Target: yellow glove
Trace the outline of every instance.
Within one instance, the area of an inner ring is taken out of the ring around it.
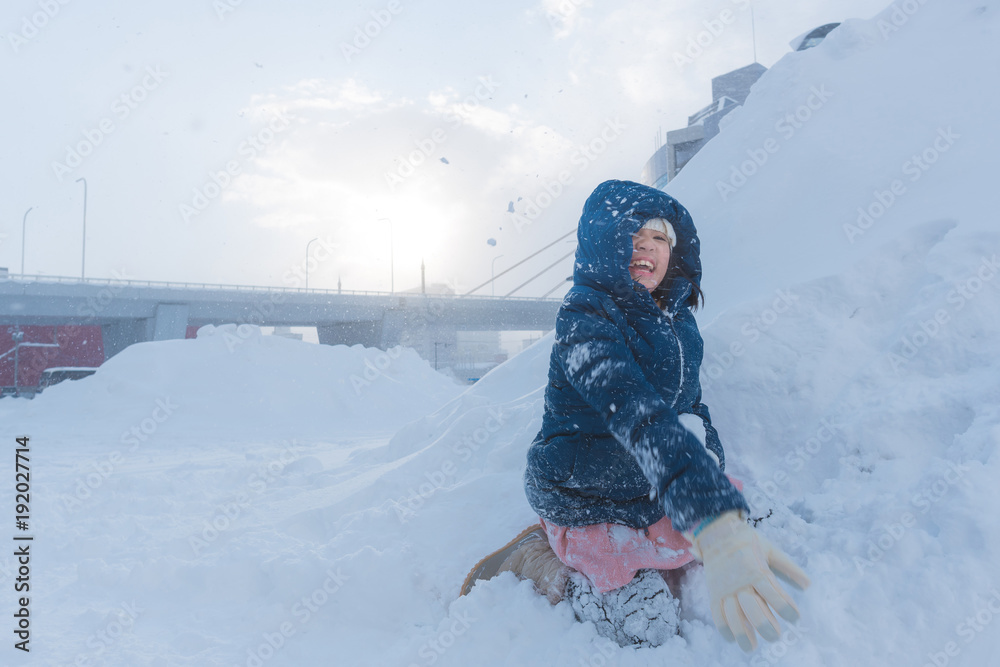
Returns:
[[[725,639],[737,642],[744,651],[750,652],[756,648],[756,632],[769,641],[776,641],[782,631],[771,609],[791,623],[800,618],[797,607],[775,578],[775,573],[803,591],[810,583],[808,576],[783,553],[748,525],[739,511],[729,511],[695,529],[696,535],[686,534],[694,547],[692,551],[704,564],[713,620]]]

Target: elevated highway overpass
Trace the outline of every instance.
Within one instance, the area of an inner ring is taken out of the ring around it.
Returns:
[[[434,356],[436,344],[454,343],[457,331],[549,330],[553,327],[561,299],[348,291],[103,279],[15,276],[0,277],[0,325],[100,326],[106,358],[137,342],[185,338],[189,326],[232,323],[265,326],[316,326],[320,344],[361,344],[384,349],[399,344],[414,347],[425,359]]]

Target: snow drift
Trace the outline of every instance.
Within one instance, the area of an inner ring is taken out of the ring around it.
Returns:
[[[397,427],[434,409],[460,391],[460,386],[435,371],[411,349],[398,347],[385,351],[360,346],[303,346],[278,336],[262,336],[258,326],[232,324],[219,327],[209,325],[200,329],[196,341],[182,340],[161,341],[131,346],[105,363],[95,375],[75,383],[56,384],[16,413],[24,417],[59,414],[59,419],[47,426],[62,432],[68,422],[78,432],[96,427],[98,433],[106,434],[113,423],[129,430],[156,412],[156,429],[162,433],[194,433],[227,439],[233,424],[251,424],[255,434],[288,435],[289,424],[297,424],[293,432],[304,437],[369,431],[376,421],[381,428]],[[130,432],[123,441],[143,437]],[[237,428],[235,438],[242,439],[244,434]]]
[[[462,577],[474,562],[534,519],[520,488],[525,452],[540,423],[551,334],[461,393],[406,350],[358,393],[351,380],[388,353],[249,336],[232,351],[218,330],[197,340],[135,345],[86,380],[57,386],[34,401],[0,401],[1,438],[32,435],[34,485],[33,619],[37,646],[23,664],[152,665],[781,665],[983,665],[995,662],[1000,605],[1000,522],[995,515],[1000,406],[1000,234],[987,201],[997,138],[989,110],[997,93],[983,86],[998,59],[995,0],[925,2],[906,0],[870,21],[847,21],[818,48],[785,57],[762,78],[738,116],[689,164],[670,190],[691,210],[702,234],[708,299],[703,385],[734,474],[744,479],[761,530],[805,567],[815,584],[798,599],[803,621],[749,658],[720,639],[711,624],[699,569],[685,575],[682,634],[658,649],[620,649],[506,574],[455,600]],[[152,415],[158,399],[168,395],[186,406],[130,450],[119,436]],[[9,587],[14,562],[6,557],[0,575]]]

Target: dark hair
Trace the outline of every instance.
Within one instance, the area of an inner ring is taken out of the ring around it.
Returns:
[[[676,255],[671,253],[667,272],[662,282],[653,290],[652,295],[658,306],[663,309],[665,305],[665,300],[672,288],[675,281],[681,280],[687,282],[690,286],[690,293],[684,305],[694,311],[704,304],[705,296],[699,285],[688,275],[680,265],[675,263],[674,259]]]

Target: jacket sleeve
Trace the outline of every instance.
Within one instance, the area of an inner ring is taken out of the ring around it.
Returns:
[[[598,303],[590,302],[564,304],[564,315],[557,324],[556,355],[569,383],[600,416],[614,438],[634,456],[675,530],[685,531],[702,519],[732,509],[748,509],[745,499],[722,472],[695,437],[678,422],[677,413],[660,396],[646,379],[632,355],[620,330]]]
[[[713,453],[718,459],[720,470],[725,471],[725,454],[717,431],[712,424],[708,407],[701,402],[702,394],[699,386],[698,395],[691,409],[691,413],[696,415],[703,420],[705,431],[705,447]]]

